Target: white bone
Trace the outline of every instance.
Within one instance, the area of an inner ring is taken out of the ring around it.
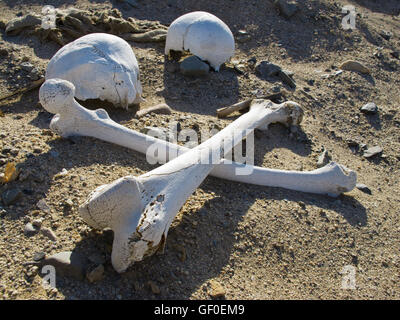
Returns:
[[[296,123],[301,119],[302,113],[300,107],[294,103],[285,103],[281,105],[276,105],[269,101],[260,100],[252,106],[249,112],[243,115],[211,138],[203,143],[161,166],[149,172],[138,177],[128,176],[121,178],[112,183],[98,187],[80,207],[80,215],[91,226],[99,229],[110,228],[114,231],[114,238],[111,261],[116,272],[123,272],[131,265],[147,256],[151,255],[164,246],[169,228],[176,215],[188,198],[208,175],[216,164],[213,160],[220,160],[222,156],[232,148],[235,142],[239,142],[253,130],[261,125],[285,118]]]
[[[106,100],[117,106],[121,106],[127,109],[129,105],[133,103],[137,104],[144,100],[141,97],[142,89],[139,77],[139,67],[134,53],[131,47],[125,40],[113,35],[102,33],[94,33],[82,37],[64,46],[53,56],[48,65],[46,72],[46,80],[56,78],[67,80],[73,83],[76,88],[76,98],[81,100],[94,99]]]
[[[235,45],[233,35],[228,26],[221,20],[215,16],[209,13],[200,11],[196,11],[184,15],[173,21],[168,30],[166,41],[165,54],[169,54],[170,50],[179,51],[187,50],[202,59],[208,61],[213,68],[218,72],[220,65],[228,60],[234,55]]]
[[[157,161],[169,160],[178,155],[185,153],[190,149],[149,136],[127,128],[111,120],[105,110],[99,109],[94,111],[86,109],[76,102],[74,98],[74,86],[67,81],[53,79],[48,81],[40,88],[40,101],[44,108],[55,115],[50,124],[50,128],[58,134],[64,137],[75,136],[89,136],[132,149],[145,154],[151,146],[158,150],[165,150],[165,156],[159,152]],[[344,192],[352,191],[356,184],[356,173],[339,164],[332,162],[324,167],[316,170],[305,172],[273,169],[250,166],[249,175],[237,175],[237,170],[243,168],[243,164],[232,162],[222,159],[219,165],[212,170],[211,175],[217,177],[239,182],[272,187],[280,187],[297,191],[329,195],[335,197]],[[286,117],[275,121],[285,123]],[[59,96],[63,92],[66,96]]]

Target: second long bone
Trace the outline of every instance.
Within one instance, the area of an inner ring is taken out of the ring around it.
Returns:
[[[127,128],[111,120],[105,110],[101,109],[93,111],[82,107],[74,98],[74,85],[66,80],[50,79],[42,87],[40,97],[43,107],[48,111],[55,114],[50,124],[51,129],[63,137],[78,136],[90,136],[135,150],[146,154],[150,147],[159,151],[157,155],[159,161],[168,160],[168,156],[175,157],[191,149],[149,136]],[[351,191],[356,185],[356,173],[339,164],[332,162],[324,167],[313,171],[292,171],[264,168],[253,166],[248,167],[250,174],[246,175],[237,175],[238,170],[243,169],[243,164],[237,163],[222,159],[219,165],[215,166],[210,174],[217,177],[239,182],[272,187],[279,187],[304,192],[327,194],[331,196],[337,196],[344,192]],[[64,87],[68,86],[71,95],[65,97],[60,101],[44,100],[44,93],[49,85],[55,90],[62,92]],[[270,118],[264,127],[273,122],[280,122],[287,125],[288,117],[282,112],[274,118]],[[255,107],[261,102],[256,100],[253,107]],[[271,106],[276,107],[272,102],[268,102]]]

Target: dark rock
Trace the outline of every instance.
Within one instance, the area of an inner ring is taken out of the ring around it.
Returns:
[[[291,77],[291,72],[289,72],[285,70],[281,70],[278,74],[282,81],[283,82],[292,88],[294,88],[296,87],[296,83],[294,81]],[[293,76],[293,73],[292,74]]]
[[[289,18],[299,11],[299,8],[296,2],[292,1],[282,0],[275,0],[274,3],[275,7],[279,10],[280,14],[287,18]]]
[[[239,30],[237,33],[236,37],[235,37],[237,42],[245,42],[250,40],[251,38],[250,34],[247,31],[243,30]]]
[[[74,252],[68,251],[60,252],[42,260],[42,265],[50,265],[54,266],[56,270],[57,276],[71,277],[78,280],[83,280],[85,276],[85,272],[87,264],[86,259],[80,255]]]
[[[188,76],[204,76],[208,74],[209,72],[209,65],[202,61],[202,60],[195,56],[190,56],[182,61],[180,64],[180,70],[183,75]]]
[[[363,152],[365,153],[362,155],[366,158],[370,158],[375,156],[383,152],[383,150],[382,148],[378,146],[374,146],[374,147],[369,148]]]
[[[331,159],[329,155],[327,150],[324,149],[324,150],[320,155],[318,158],[317,165],[318,168],[320,168],[324,166],[329,163]]]
[[[372,194],[371,190],[364,184],[358,183],[356,185],[357,189],[358,189],[363,192],[370,195]]]
[[[388,31],[384,30],[382,30],[379,34],[380,36],[386,40],[390,40],[392,36],[392,33]]]
[[[7,49],[3,48],[1,49],[0,50],[0,57],[7,57],[8,56],[8,52]]]
[[[391,54],[394,58],[399,59],[400,59],[400,52],[398,51],[392,51]]]
[[[7,190],[2,193],[2,198],[4,205],[8,205],[6,206],[13,204],[19,200],[23,194],[19,188],[12,188]]]
[[[282,69],[281,68],[281,67],[275,64],[271,63],[267,61],[262,61],[258,63],[255,68],[257,74],[264,78],[269,78],[274,76],[278,76]]]
[[[31,72],[34,68],[34,67],[31,63],[27,62],[24,62],[20,64],[21,69],[27,72]]]
[[[360,108],[360,111],[367,114],[376,114],[378,112],[378,108],[376,104],[372,102],[366,104]]]

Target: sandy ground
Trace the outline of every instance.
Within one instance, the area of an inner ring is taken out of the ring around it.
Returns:
[[[233,63],[242,64],[243,74],[236,72],[231,62],[204,78],[186,78],[178,72],[168,72],[166,66],[174,64],[163,55],[163,43],[131,44],[139,62],[145,99],[141,109],[164,101],[175,110],[171,115],[153,115],[135,120],[135,107],[128,111],[107,107],[111,119],[137,131],[146,126],[168,127],[169,122],[179,121],[182,128],[223,128],[239,114],[222,120],[216,118],[216,109],[253,96],[257,90],[265,92],[276,86],[286,89],[286,98],[298,102],[306,112],[301,128],[304,139],[292,139],[287,128],[274,124],[268,132],[256,134],[255,164],[260,166],[294,170],[314,170],[323,147],[327,148],[332,159],[356,171],[360,182],[370,187],[371,196],[356,189],[336,199],[325,196],[235,183],[208,177],[181,209],[169,232],[165,254],[149,257],[122,274],[115,273],[110,262],[113,233],[93,230],[79,218],[77,208],[95,187],[129,174],[139,175],[153,168],[141,154],[91,138],[63,139],[47,130],[51,117],[38,103],[38,89],[0,103],[0,172],[4,171],[6,162],[19,163],[23,177],[0,187],[1,193],[14,188],[22,190],[22,197],[13,205],[0,204],[0,298],[5,299],[211,299],[211,283],[219,283],[228,299],[399,299],[400,243],[400,99],[398,91],[400,84],[400,62],[395,53],[400,51],[400,4],[396,0],[386,1],[299,1],[300,12],[288,20],[280,15],[269,1],[138,1],[137,9],[112,1],[52,1],[53,6],[61,8],[72,6],[82,9],[118,8],[125,17],[160,21],[167,26],[179,15],[200,9],[215,14],[227,24],[235,35],[245,29],[251,37],[247,42],[237,42]],[[30,61],[43,73],[48,61],[61,46],[51,42],[42,42],[34,36],[6,36],[2,29],[0,47],[8,52],[0,58],[0,96],[23,86],[30,81],[19,67],[23,61]],[[36,252],[43,252],[48,256],[68,249],[86,256],[100,256],[104,262],[104,278],[97,282],[58,277],[56,289],[45,289],[37,267],[23,266],[24,262],[31,261]],[[297,87],[294,91],[279,81],[271,82],[258,78],[249,60],[254,57],[257,61],[268,60],[293,72]],[[40,13],[44,0],[20,1],[2,0],[0,4],[0,20],[6,22],[18,14]],[[55,243],[41,233],[28,237],[24,235],[24,224],[43,218],[43,226],[52,229],[58,239]],[[371,70],[370,76],[348,71],[329,77],[324,76],[336,72],[342,62],[349,59],[359,60]],[[357,14],[355,31],[341,28],[342,7],[345,3],[355,5]],[[356,289],[342,289],[343,271],[347,265],[355,271]],[[351,144],[354,140],[359,148],[380,146],[384,153],[367,160]],[[377,115],[364,115],[358,108],[369,102],[375,102],[379,108]],[[49,210],[39,209],[36,204],[44,198]],[[384,31],[392,33],[389,41],[380,35]],[[65,167],[67,175],[57,176]]]

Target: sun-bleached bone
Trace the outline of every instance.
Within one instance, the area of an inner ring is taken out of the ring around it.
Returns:
[[[172,22],[168,30],[165,49],[165,54],[168,55],[170,50],[179,51],[189,51],[201,59],[209,62],[212,67],[218,72],[220,66],[234,55],[235,48],[234,37],[228,26],[221,20],[215,16],[209,13],[201,11],[197,11],[183,15]]]
[[[225,128],[203,143],[161,166],[145,174],[138,176],[126,176],[117,180],[112,183],[98,187],[79,208],[81,217],[91,226],[98,229],[111,228],[114,232],[114,240],[111,258],[114,269],[118,272],[123,272],[131,265],[154,253],[164,246],[169,228],[176,215],[188,198],[208,175],[224,154],[230,151],[234,144],[239,142],[256,128],[267,123],[274,122],[278,119],[286,118],[289,123],[297,124],[301,121],[302,111],[298,105],[292,102],[276,105],[269,101],[260,100],[253,104],[249,112],[241,116]]]
[[[137,104],[144,100],[141,98],[142,89],[139,77],[139,69],[137,60],[133,51],[129,44],[124,40],[116,36],[103,33],[94,33],[82,37],[64,46],[53,56],[48,65],[45,76],[46,80],[57,78],[67,80],[73,83],[76,89],[75,93],[75,97],[81,100],[94,99],[106,100],[112,103],[116,106],[120,106],[127,109],[130,104]]]
[[[165,150],[151,155],[159,161],[167,161],[191,149],[158,139],[127,128],[111,120],[105,110],[99,109],[94,111],[88,110],[74,100],[74,86],[67,81],[53,79],[47,81],[40,89],[40,102],[46,110],[55,114],[50,124],[50,128],[58,134],[64,137],[75,136],[89,136],[132,149],[145,154],[152,147],[157,150]],[[212,176],[239,182],[272,187],[280,187],[297,191],[329,195],[335,197],[344,192],[352,191],[356,184],[356,173],[337,163],[333,162],[320,169],[306,172],[282,170],[265,168],[249,165],[249,175],[237,175],[237,173],[244,165],[223,159],[211,172]],[[286,123],[287,118],[274,119],[278,122]]]

